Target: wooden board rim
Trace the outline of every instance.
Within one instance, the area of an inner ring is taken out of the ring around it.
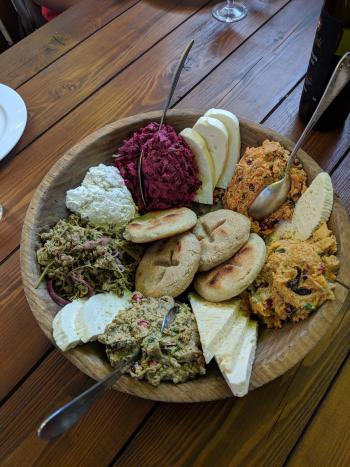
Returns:
[[[21,248],[21,268],[24,291],[33,314],[39,325],[47,337],[52,341],[50,316],[44,316],[40,309],[42,302],[39,289],[35,291],[32,286],[38,275],[32,260],[34,249],[36,243],[37,231],[33,231],[32,225],[34,220],[40,218],[40,213],[46,195],[50,190],[51,185],[64,166],[72,163],[77,155],[88,148],[97,141],[101,141],[105,138],[121,129],[142,122],[160,119],[161,111],[154,111],[125,118],[109,124],[89,135],[63,155],[52,167],[45,176],[35,192],[27,211],[22,231]],[[251,389],[256,388],[280,376],[291,368],[303,358],[318,341],[330,326],[336,315],[341,312],[347,305],[349,298],[348,284],[337,283],[338,296],[336,301],[326,303],[314,314],[320,317],[313,335],[305,335],[294,348],[287,347],[288,352],[278,352],[274,354],[275,361],[267,365],[262,362],[254,365],[251,383]],[[172,402],[196,402],[220,399],[233,396],[223,379],[217,372],[209,370],[209,376],[176,386],[170,383],[163,383],[156,389],[147,383],[133,380],[127,376],[123,376],[114,387],[118,390],[144,398]],[[98,368],[89,366],[87,362],[96,360],[96,348],[93,343],[80,348],[74,349],[63,354],[82,371],[95,379],[100,379],[110,371],[109,364],[100,362]],[[289,149],[293,145],[291,141],[278,133],[263,126],[240,117],[241,129],[248,128],[257,135],[262,134],[264,138],[274,138]],[[169,110],[168,117],[169,124],[176,118],[195,119],[204,113],[197,110],[181,110]],[[308,167],[308,173],[313,177],[322,170],[314,160],[301,149],[298,154],[304,165]],[[345,212],[346,228],[340,231],[341,236],[346,235],[344,243],[350,245],[349,239],[350,223]],[[344,220],[344,209],[337,198],[333,210],[339,210],[340,216]],[[349,259],[348,249],[343,251],[344,259]],[[344,242],[339,238],[341,246]],[[309,318],[305,323],[313,318]]]

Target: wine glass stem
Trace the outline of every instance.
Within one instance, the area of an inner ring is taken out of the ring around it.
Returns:
[[[234,0],[227,0],[227,7],[228,9],[232,9],[233,7]]]

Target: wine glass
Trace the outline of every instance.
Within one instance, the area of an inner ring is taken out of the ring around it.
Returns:
[[[213,17],[219,21],[229,23],[238,21],[246,17],[248,11],[244,4],[240,1],[228,0],[226,2],[222,2],[214,6],[212,13]]]

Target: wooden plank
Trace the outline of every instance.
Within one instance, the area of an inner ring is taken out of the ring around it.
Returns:
[[[350,335],[350,311],[338,317],[331,330],[304,360],[299,367],[290,371],[280,378],[240,399],[234,399],[206,404],[186,405],[161,404],[136,436],[116,460],[114,466],[143,465],[161,465],[162,461],[166,458],[169,465],[186,465],[201,466],[205,465],[228,466],[242,465],[246,466],[266,465],[281,466],[295,443],[347,354]]]
[[[14,47],[3,53],[0,58],[0,82],[9,86],[16,88],[31,78],[51,63],[71,49],[138,2],[140,0],[121,0],[117,2],[113,0],[84,0],[60,15],[52,22],[48,23],[21,41]]]
[[[341,467],[350,465],[350,452],[349,448],[350,430],[350,400],[349,396],[350,378],[350,359],[348,358],[340,373],[331,387],[317,412],[293,451],[286,465],[289,467],[318,466],[324,466]]]
[[[154,405],[153,402],[135,398],[115,391],[109,391],[88,413],[82,420],[63,436],[53,442],[39,440],[36,435],[36,430],[43,418],[56,408],[67,402],[81,391],[90,386],[92,380],[80,373],[58,352],[54,351],[24,383],[0,409],[0,465],[5,466],[23,465],[30,466],[69,466],[81,465],[88,466],[107,465],[132,434],[140,422],[150,411]]]
[[[350,119],[346,119],[344,127],[324,133],[312,131],[302,148],[310,155],[313,157],[324,170],[331,172],[347,151],[350,145]],[[304,129],[304,126],[298,116],[298,110],[301,92],[303,85],[303,80],[266,120],[264,120],[263,124],[273,129],[276,129],[290,139],[296,141]],[[342,185],[345,189],[346,184]],[[340,195],[343,192],[339,191]]]
[[[179,107],[190,108],[195,107],[199,103],[206,106],[213,105],[229,109],[243,117],[259,121],[266,117],[266,107],[272,109],[271,105],[276,106],[305,74],[309,59],[316,26],[321,6],[321,2],[317,0],[303,3],[298,0],[287,5],[282,13],[272,19],[266,27],[259,30],[249,41],[244,44],[222,64],[215,70],[180,103]],[[294,15],[294,21],[289,20]]]
[[[171,72],[178,57],[178,53],[193,36],[196,40],[189,65],[181,79],[176,99],[188,91],[203,78],[231,52],[237,47],[237,38],[227,33],[229,29],[223,29],[217,48],[203,48],[202,44],[212,41],[217,37],[219,29],[226,25],[214,26],[210,16],[211,5],[204,8],[158,44],[142,57],[76,109],[69,114],[19,155],[5,163],[0,175],[0,185],[4,191],[1,197],[4,206],[8,213],[0,225],[0,234],[6,241],[0,245],[0,258],[4,257],[18,244],[19,232],[28,201],[41,178],[59,156],[93,130],[109,122],[126,115],[161,107],[167,91],[167,84],[171,78]],[[255,13],[249,15],[250,21],[242,21],[240,28],[239,44],[256,29],[268,20],[263,7]],[[300,8],[301,0],[289,4],[296,5],[292,10],[284,8],[278,15],[283,15],[285,25],[287,20],[294,24],[294,18]],[[282,2],[275,2],[269,8],[277,8]],[[318,5],[320,0],[314,0],[309,4]],[[273,108],[268,106],[265,110],[265,115]],[[221,88],[220,80],[217,84],[218,93]],[[313,22],[315,18],[311,17],[309,21]],[[32,173],[30,178],[25,174]],[[269,30],[269,23],[265,26]],[[45,154],[45,158],[39,156]]]
[[[46,338],[33,318],[25,297],[23,291],[19,269],[19,249],[4,264],[0,265],[0,355],[1,367],[0,390],[0,401],[4,397],[33,366],[44,353],[50,348],[51,344]]]
[[[181,0],[170,4],[168,9],[160,9],[158,5],[145,2],[140,2],[110,23],[98,32],[48,67],[18,89],[27,105],[30,116],[30,123],[12,155],[17,153],[53,125],[61,118],[87,98],[156,43],[200,9],[209,0],[199,0],[189,5],[187,0]],[[118,40],[116,40],[116,31],[118,31]]]

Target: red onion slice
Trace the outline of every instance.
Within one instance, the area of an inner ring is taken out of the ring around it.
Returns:
[[[53,301],[60,306],[64,306],[67,304],[71,303],[70,301],[63,298],[56,293],[53,288],[53,281],[51,278],[47,283],[48,288],[48,292]]]

